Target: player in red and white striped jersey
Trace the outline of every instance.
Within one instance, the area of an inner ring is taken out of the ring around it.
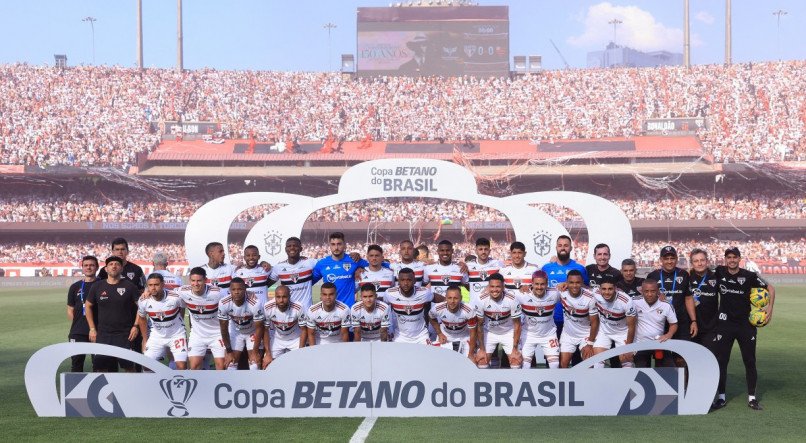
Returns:
[[[476,313],[479,323],[480,330],[478,335],[480,352],[483,350],[486,354],[486,362],[489,362],[498,345],[501,345],[513,368],[520,367],[522,363],[519,343],[521,332],[521,307],[514,295],[504,288],[504,277],[498,273],[490,276],[486,291],[481,295],[476,307]],[[482,367],[485,366],[485,358],[479,358]]]
[[[303,347],[307,336],[304,332],[304,312],[301,305],[290,300],[291,289],[283,284],[275,288],[275,296],[265,304],[264,309],[265,322],[264,347],[269,350],[265,353],[263,361],[263,368],[267,367],[272,361],[283,354]]]
[[[408,240],[402,240],[399,245],[399,250],[400,262],[390,263],[390,268],[393,272],[395,278],[403,268],[408,268],[413,270],[415,274],[415,286],[419,287],[422,286],[425,264],[423,261],[415,259],[416,250],[412,241]]]
[[[432,305],[429,315],[429,319],[433,327],[437,332],[438,341],[442,347],[454,350],[468,357],[475,358],[477,341],[477,318],[473,305],[462,302],[461,288],[457,286],[450,286],[447,290],[445,295],[446,301]]]
[[[594,345],[594,355],[609,350],[612,345],[621,346],[633,343],[637,318],[632,298],[625,293],[616,289],[617,277],[606,275],[599,282],[598,291],[594,291],[594,297],[599,318],[599,328]],[[622,367],[633,368],[632,352],[619,355],[619,360]],[[603,363],[598,363],[595,367],[603,367]]]
[[[221,333],[227,353],[225,364],[229,369],[237,369],[237,363],[240,359],[242,351],[247,350],[250,370],[258,370],[260,361],[259,348],[264,331],[264,318],[263,308],[256,295],[246,290],[246,283],[239,277],[234,277],[230,286],[230,295],[221,299],[219,305],[218,318],[220,323]],[[230,334],[231,329],[234,329],[234,335]]]
[[[321,301],[311,306],[305,315],[308,339],[307,344],[311,346],[322,344],[330,344],[349,341],[350,309],[347,305],[336,300],[336,286],[330,282],[325,282],[321,287],[320,297]]]
[[[225,358],[226,354],[225,346],[221,333],[218,317],[219,302],[223,297],[219,288],[205,284],[206,272],[202,267],[196,267],[190,270],[190,284],[179,288],[175,292],[182,302],[182,306],[189,311],[191,322],[191,331],[189,337],[189,345],[188,356],[190,369],[201,369],[204,357],[208,349],[212,352],[216,368],[220,370],[224,369]]]
[[[183,283],[181,278],[167,270],[168,260],[167,256],[159,251],[153,256],[152,261],[154,268],[153,272],[162,275],[165,289],[171,291],[182,286]]]
[[[557,337],[556,326],[553,320],[553,313],[560,296],[559,292],[554,288],[548,289],[548,276],[543,270],[538,270],[532,275],[531,292],[527,293],[515,293],[516,297],[521,305],[522,311],[522,319],[521,350],[523,357],[522,369],[529,369],[539,346],[548,363],[549,369],[559,368],[559,345]]]
[[[525,261],[526,247],[522,242],[516,241],[511,244],[510,249],[510,254],[511,264],[501,269],[500,273],[504,276],[504,283],[507,290],[525,293],[529,293],[533,273],[540,269],[536,266]]]
[[[177,369],[186,369],[187,355],[187,340],[181,305],[181,301],[177,295],[168,291],[165,287],[162,275],[158,273],[151,273],[147,279],[145,292],[138,301],[138,325],[144,342],[142,351],[145,356],[156,360],[163,359],[166,349],[172,353]],[[151,330],[149,331],[147,320],[151,319]]]
[[[302,246],[300,239],[292,237],[286,241],[285,250],[287,256],[287,260],[283,261],[272,267],[270,275],[269,286],[276,282],[288,287],[290,291],[291,302],[298,304],[302,307],[303,315],[312,304],[312,279],[313,269],[317,262],[316,259],[305,258],[301,256]]]
[[[388,331],[390,322],[389,319],[389,309],[388,305],[378,299],[378,295],[374,284],[370,283],[364,283],[359,290],[360,297],[360,301],[353,305],[350,312],[350,323],[354,332],[354,341],[389,341]]]
[[[205,251],[208,257],[208,263],[202,266],[206,273],[206,284],[219,288],[223,297],[229,294],[229,288],[232,277],[235,276],[235,266],[224,262],[225,256],[223,245],[217,242],[211,242],[205,247]]]
[[[430,344],[430,340],[426,321],[433,297],[430,289],[423,287],[415,287],[414,282],[414,271],[408,268],[403,268],[398,275],[398,286],[389,289],[386,294],[386,301],[393,313],[393,322],[395,322],[395,335],[393,341],[408,343]]]
[[[583,288],[583,277],[581,271],[574,269],[567,272],[566,290],[561,292],[560,299],[564,316],[564,325],[560,339],[560,368],[568,368],[574,352],[579,349],[583,360],[593,355],[593,345],[599,329],[599,318],[595,303],[594,294],[587,289]]]
[[[358,292],[363,285],[367,283],[373,284],[376,290],[378,299],[383,301],[386,291],[394,285],[395,278],[394,273],[391,269],[383,267],[383,249],[378,245],[372,244],[367,249],[367,257],[368,267],[364,269],[358,277],[356,283],[357,296],[356,299],[360,303],[359,293]]]
[[[490,258],[490,250],[491,244],[488,238],[478,238],[475,246],[476,260],[467,262],[468,277],[469,285],[470,301],[473,305],[478,301],[479,297],[486,287],[490,276],[501,271],[505,264],[499,260]]]
[[[453,285],[467,285],[468,281],[468,276],[465,265],[453,262],[453,257],[454,251],[452,242],[443,239],[438,245],[437,251],[439,259],[436,263],[426,266],[424,273],[423,284],[428,286],[433,294],[434,302],[440,302],[444,301],[444,294],[448,286]]]
[[[269,273],[260,264],[260,254],[257,246],[249,245],[244,250],[244,266],[240,267],[236,269],[234,275],[243,279],[246,285],[248,291],[256,295],[258,299],[259,306],[263,307],[267,300]]]

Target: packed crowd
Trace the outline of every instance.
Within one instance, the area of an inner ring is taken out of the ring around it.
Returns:
[[[712,259],[717,263],[721,263],[724,251],[728,246],[738,246],[743,252],[743,256],[758,262],[785,264],[796,264],[806,259],[806,238],[787,240],[778,240],[771,238],[758,241],[720,241],[702,242],[691,239],[683,239],[670,242],[659,240],[646,240],[633,242],[633,256],[640,267],[652,267],[658,265],[658,251],[665,245],[670,243],[676,246],[683,265],[689,252],[697,247],[706,249]],[[84,255],[109,256],[109,247],[108,243],[20,242],[5,242],[0,245],[0,263],[31,263],[36,264],[59,263],[77,263]],[[142,262],[149,262],[156,252],[162,252],[173,262],[184,262],[186,256],[184,245],[179,243],[146,243],[130,242],[130,260]],[[325,242],[304,242],[303,256],[320,259],[330,254]],[[507,261],[509,255],[509,241],[502,239],[493,239],[491,257]],[[459,242],[454,244],[455,257],[458,261],[474,253],[475,244],[471,242]],[[581,263],[585,263],[589,245],[583,241],[575,241],[571,257]],[[233,263],[239,264],[243,263],[242,249],[244,245],[230,244],[228,250],[228,256]],[[399,259],[397,243],[382,242],[381,245],[385,252],[385,258],[395,262]],[[348,251],[359,252],[363,257],[369,242],[348,242]],[[430,256],[427,260],[436,260],[436,241],[429,245]]]
[[[25,187],[18,191],[0,192],[0,222],[30,223],[35,222],[187,222],[198,208],[212,196],[202,198],[181,198],[171,201],[161,200],[148,194],[119,190],[90,193],[80,189],[67,190],[50,188],[45,189]],[[667,193],[623,190],[617,195],[615,191],[599,194],[618,205],[631,220],[770,219],[806,219],[806,198],[793,191],[757,190],[753,192],[723,191],[713,194],[709,192],[691,192],[684,195],[673,196]],[[492,208],[458,201],[438,201],[426,198],[383,198],[357,201],[330,206],[313,212],[307,220],[313,222],[439,222],[445,224],[469,222],[500,222],[508,220],[506,215]],[[253,207],[241,213],[235,221],[241,222],[256,222],[284,204],[267,204]],[[536,206],[561,221],[574,221],[582,219],[575,211],[558,205],[542,204]]]
[[[806,160],[806,60],[747,64],[682,67],[562,70],[519,78],[405,78],[349,79],[337,73],[316,73],[196,70],[181,72],[163,69],[140,70],[117,67],[77,67],[64,70],[18,64],[0,66],[0,164],[110,166],[123,167],[132,164],[137,153],[151,150],[158,144],[160,128],[166,121],[219,121],[223,138],[254,138],[259,141],[323,140],[332,136],[344,140],[467,140],[546,140],[638,136],[646,118],[703,117],[708,125],[697,132],[706,149],[718,161]]]

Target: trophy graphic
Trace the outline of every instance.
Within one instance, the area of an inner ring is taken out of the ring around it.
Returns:
[[[173,406],[169,410],[167,414],[173,417],[185,417],[189,415],[188,411],[185,404],[192,396],[198,384],[197,380],[193,379],[187,379],[180,375],[177,375],[170,379],[164,379],[160,380],[160,385],[163,392],[170,401]]]

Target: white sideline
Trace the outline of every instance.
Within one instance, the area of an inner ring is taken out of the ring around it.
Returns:
[[[378,417],[366,417],[362,422],[357,429],[351,438],[349,442],[352,443],[363,443],[366,439],[371,431]]]

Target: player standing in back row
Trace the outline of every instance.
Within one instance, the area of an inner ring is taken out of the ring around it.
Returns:
[[[470,300],[471,304],[475,304],[478,300],[481,294],[487,286],[490,276],[501,271],[505,264],[499,260],[490,258],[491,243],[489,239],[485,238],[477,238],[475,246],[476,259],[467,263]]]

